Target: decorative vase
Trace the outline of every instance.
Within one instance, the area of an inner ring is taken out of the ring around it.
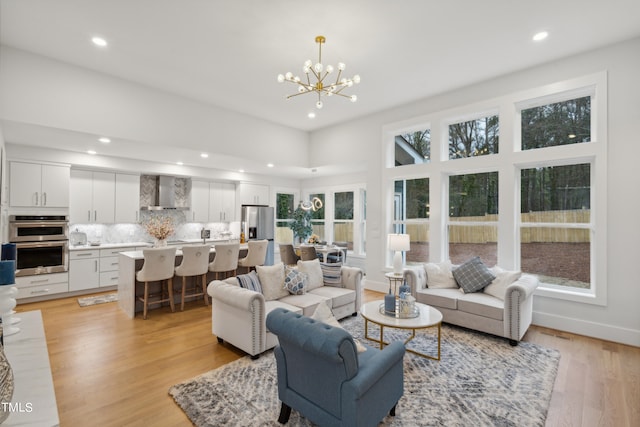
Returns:
[[[14,390],[14,378],[12,370],[8,360],[5,354],[3,345],[0,345],[0,402],[11,402]],[[10,414],[9,410],[5,409],[5,405],[3,403],[0,407],[0,425]],[[0,336],[2,336],[2,326],[0,323]]]
[[[167,245],[167,240],[165,239],[156,239],[154,246],[154,247],[159,248],[166,247]]]

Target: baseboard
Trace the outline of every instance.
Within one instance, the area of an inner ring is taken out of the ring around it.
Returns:
[[[640,347],[640,331],[616,326],[599,323],[547,313],[534,311],[532,323],[535,325],[572,333],[589,337]],[[387,283],[363,279],[363,288],[383,293],[388,292],[389,283]]]
[[[620,343],[637,347],[640,347],[640,331],[621,327],[561,316],[558,315],[534,311],[532,323],[536,325],[599,339]]]

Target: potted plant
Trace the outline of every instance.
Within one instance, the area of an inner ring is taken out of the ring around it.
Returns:
[[[294,236],[294,241],[296,238],[298,243],[304,242],[308,236],[312,234],[311,219],[311,212],[298,207],[293,213],[293,221],[289,223],[289,227],[292,229]]]

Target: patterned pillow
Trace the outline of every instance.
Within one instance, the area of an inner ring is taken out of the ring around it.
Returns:
[[[323,281],[324,285],[336,287],[343,287],[341,276],[341,271],[342,263],[320,263],[321,268],[323,277]]]
[[[247,289],[261,293],[262,293],[262,289],[261,284],[257,275],[254,270],[249,273],[237,276],[237,280],[240,286]]]
[[[284,285],[290,294],[295,295],[301,295],[306,293],[306,284],[308,276],[306,273],[301,272],[296,269],[287,267],[285,275]]]
[[[491,283],[496,277],[482,261],[477,256],[470,259],[457,268],[453,270],[453,275],[456,281],[465,293],[470,293],[477,292]]]

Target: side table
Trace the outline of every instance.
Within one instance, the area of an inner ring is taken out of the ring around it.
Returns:
[[[401,286],[404,280],[404,273],[402,274],[397,274],[393,272],[387,272],[386,274],[385,272],[385,276],[389,281],[390,287],[393,288],[393,294],[397,296],[398,294],[398,289],[399,283]]]

